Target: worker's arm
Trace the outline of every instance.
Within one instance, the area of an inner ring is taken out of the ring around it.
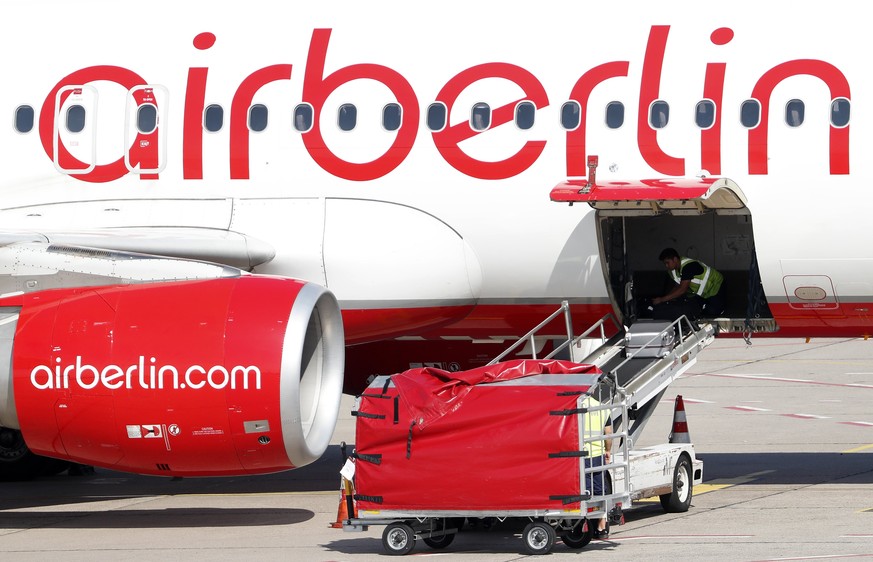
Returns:
[[[657,305],[677,298],[686,294],[690,285],[690,280],[681,280],[679,284],[672,290],[664,296],[652,299],[652,304]]]
[[[604,460],[607,464],[611,462],[611,457],[612,439],[604,439]],[[608,436],[613,434],[613,430],[611,425],[606,425],[604,429],[604,436]]]

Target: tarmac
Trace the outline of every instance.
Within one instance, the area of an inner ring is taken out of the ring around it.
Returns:
[[[704,464],[704,483],[694,489],[692,506],[686,513],[666,514],[657,501],[640,502],[627,512],[624,526],[613,526],[610,538],[573,551],[559,541],[548,556],[550,561],[582,556],[594,560],[675,559],[752,561],[873,558],[873,342],[860,339],[790,339],[754,338],[750,347],[742,339],[718,337],[685,376],[671,385],[644,433],[642,446],[666,441],[672,425],[674,396],[683,395],[691,440]],[[0,559],[14,561],[48,560],[210,561],[233,560],[367,561],[384,559],[381,525],[356,534],[329,527],[336,521],[340,496],[341,443],[354,444],[353,397],[346,395],[331,447],[319,461],[300,469],[268,476],[188,479],[149,477],[98,469],[92,474],[73,476],[66,474],[25,482],[0,483]],[[470,561],[509,561],[527,558],[517,525],[498,522],[486,529],[482,521],[474,528],[465,528],[445,550],[433,550],[420,541],[410,555]],[[464,474],[446,474],[447,479],[462,478]]]

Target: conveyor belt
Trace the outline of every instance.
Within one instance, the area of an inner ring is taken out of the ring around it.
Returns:
[[[695,363],[698,353],[714,340],[714,329],[710,324],[693,325],[683,316],[668,329],[674,330],[682,336],[673,349],[664,357],[626,357],[626,329],[605,341],[602,345],[582,359],[575,359],[579,362],[595,364],[626,394],[633,424],[628,433],[633,442],[638,438],[661,397],[669,385]]]

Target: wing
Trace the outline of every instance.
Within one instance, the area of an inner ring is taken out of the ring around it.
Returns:
[[[145,226],[141,227],[118,227],[89,230],[42,231],[0,231],[0,247],[17,243],[34,243],[49,246],[74,246],[175,258],[204,261],[222,264],[249,271],[256,266],[271,261],[275,256],[275,250],[270,244],[246,235],[225,229],[200,227]]]

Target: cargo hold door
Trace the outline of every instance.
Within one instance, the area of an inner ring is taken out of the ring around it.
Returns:
[[[559,183],[551,192],[552,201],[569,203],[584,202],[602,213],[617,216],[652,215],[665,213],[690,215],[714,212],[721,214],[748,214],[745,197],[737,185],[727,178],[670,178],[607,182],[600,184],[592,184],[586,179],[572,179]]]
[[[720,330],[735,332],[774,331],[776,327],[763,294],[755,255],[751,213],[744,194],[735,182],[724,177],[666,178],[596,182],[593,173],[589,178],[571,179],[560,182],[551,192],[551,201],[569,203],[586,203],[596,211],[597,234],[605,278],[616,313],[628,321],[646,314],[638,306],[641,298],[663,295],[666,291],[667,273],[657,258],[663,248],[674,247],[681,255],[701,260],[724,274],[727,305],[723,316],[718,321]]]

